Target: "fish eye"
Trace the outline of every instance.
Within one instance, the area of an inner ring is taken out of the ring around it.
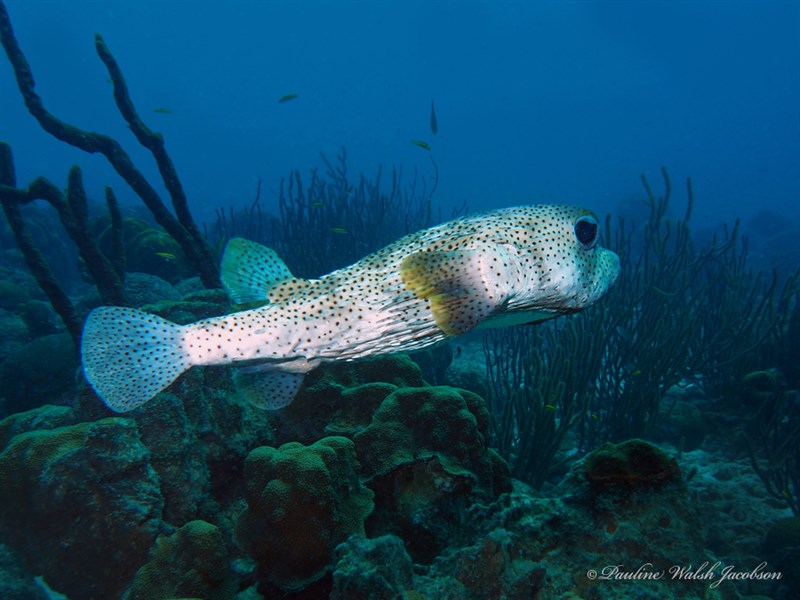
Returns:
[[[585,249],[591,249],[596,245],[598,238],[598,224],[596,218],[590,215],[584,215],[577,219],[574,226],[576,238]]]

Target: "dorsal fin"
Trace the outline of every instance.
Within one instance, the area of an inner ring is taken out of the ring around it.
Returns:
[[[268,290],[277,284],[293,277],[288,268],[273,249],[242,238],[233,238],[227,243],[223,256],[221,267],[221,280],[232,301],[238,304],[244,304],[254,302],[263,302],[268,300]]]
[[[401,264],[401,276],[406,288],[420,298],[428,299],[433,316],[438,326],[449,335],[459,335],[472,329],[489,316],[506,301],[514,283],[518,278],[518,273],[506,249],[499,247],[490,249],[443,251],[420,251],[407,256]]]

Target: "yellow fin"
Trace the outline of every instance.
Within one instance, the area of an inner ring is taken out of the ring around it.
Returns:
[[[407,289],[420,298],[429,300],[435,323],[448,335],[459,335],[472,329],[489,316],[506,301],[509,291],[508,261],[504,260],[503,249],[443,251],[420,251],[407,256],[400,265],[401,277]]]

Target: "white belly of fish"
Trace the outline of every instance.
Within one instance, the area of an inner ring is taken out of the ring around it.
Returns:
[[[385,353],[418,350],[439,342],[447,337],[437,326],[424,302],[408,294],[392,298],[381,296],[363,299],[357,303],[341,304],[329,298],[321,298],[301,304],[273,305],[216,318],[207,319],[187,326],[184,334],[183,347],[193,365],[206,365],[256,361],[273,364],[274,368],[296,371],[300,368],[306,371],[327,360],[352,360]],[[427,314],[427,318],[407,319],[408,313]]]

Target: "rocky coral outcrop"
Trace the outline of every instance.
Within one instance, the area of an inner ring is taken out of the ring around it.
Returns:
[[[5,309],[0,308],[0,361],[3,361],[6,357],[24,344],[31,337],[27,326],[23,319],[17,315]]]
[[[45,590],[36,583],[30,573],[27,572],[18,555],[5,545],[0,544],[0,597],[4,600],[50,600]]]
[[[206,449],[198,437],[196,429],[187,414],[182,400],[169,392],[163,392],[150,406],[134,415],[140,434],[142,442],[150,451],[150,463],[159,476],[160,487],[164,500],[163,518],[168,522],[178,525],[197,518],[201,506],[208,501],[211,483],[209,469],[206,460]]]
[[[334,555],[333,582],[330,600],[350,600],[354,598],[403,598],[408,590],[413,589],[413,564],[411,558],[405,550],[403,540],[391,534],[372,539],[368,539],[360,535],[354,535],[337,547]]]
[[[388,395],[397,389],[409,387],[416,388],[426,386],[419,367],[406,354],[364,360],[349,364],[338,364],[324,365],[311,372],[307,377],[293,402],[283,410],[274,413],[273,418],[278,439],[284,441],[297,441],[308,444],[329,435],[341,435],[350,437],[363,430],[370,424],[372,415]]]
[[[68,403],[76,389],[75,374],[79,366],[78,354],[73,341],[69,334],[63,333],[40,337],[22,346],[8,356],[0,365],[0,387],[4,400],[0,412],[2,416],[21,411],[25,411],[43,404]]]
[[[385,542],[386,537],[365,541],[351,538],[337,550],[338,563],[334,572],[334,593],[339,594],[351,584],[359,594],[370,588],[377,598],[402,597],[389,595],[402,587],[405,598],[449,598],[463,600],[482,600],[486,598],[593,598],[599,600],[620,600],[630,598],[737,598],[737,593],[730,581],[710,590],[708,580],[674,579],[668,569],[675,565],[698,566],[705,560],[716,562],[704,547],[701,524],[688,496],[686,486],[669,456],[648,443],[637,440],[616,446],[609,446],[578,461],[552,497],[536,497],[528,487],[517,483],[514,490],[487,504],[475,503],[464,509],[462,528],[472,532],[471,537],[444,549],[428,566],[415,561],[411,582],[401,575],[407,571],[408,557],[401,552],[380,550],[399,545]],[[644,572],[665,573],[658,579],[613,577],[613,569],[618,566],[621,575],[642,568]],[[621,485],[606,485],[611,477],[619,477]],[[401,538],[407,547],[412,539],[404,534]],[[591,484],[596,475],[604,484]],[[670,476],[658,476],[664,467]],[[387,577],[387,573],[400,574],[395,578]]]
[[[428,563],[450,544],[457,543],[469,532],[462,527],[464,511],[475,502],[490,502],[500,494],[512,489],[507,464],[488,447],[488,414],[482,399],[470,392],[444,386],[397,389],[387,396],[373,416],[369,426],[353,437],[362,463],[362,475],[376,495],[376,509],[368,521],[367,531],[373,536],[392,533],[407,540],[407,548],[416,562]]]
[[[372,493],[359,482],[355,447],[349,439],[342,437],[327,437],[307,447],[293,441],[278,448],[260,447],[250,453],[245,464],[247,510],[242,514],[237,527],[238,538],[241,545],[256,562],[259,575],[264,581],[284,589],[298,589],[318,580],[329,572],[334,548],[354,533],[364,534],[364,520],[373,508]]]
[[[37,430],[48,430],[75,424],[79,420],[73,408],[65,406],[44,405],[28,411],[16,413],[0,421],[0,450],[7,447],[12,438],[20,434]]]
[[[145,560],[149,549],[160,530],[163,504],[157,476],[149,463],[149,452],[141,442],[135,422],[129,419],[111,418],[94,422],[25,432],[12,437],[0,454],[0,535],[23,556],[30,570],[43,575],[48,583],[74,600],[118,597],[135,571]],[[91,577],[87,577],[87,565],[91,565]]]
[[[656,488],[680,482],[680,471],[676,460],[655,445],[640,439],[633,439],[619,444],[606,443],[586,456],[577,472],[582,474],[597,496],[611,494],[624,496],[640,490]]]
[[[137,571],[131,588],[125,596],[125,600],[161,600],[165,598],[201,598],[205,600],[231,600],[238,590],[238,580],[230,568],[228,551],[222,535],[217,527],[207,522],[196,520],[187,523],[172,534],[158,538],[150,553],[148,562]]]
[[[427,386],[414,364],[400,356],[349,365],[333,365],[311,375],[294,405],[274,414],[256,409],[236,397],[228,370],[218,368],[193,369],[148,405],[121,418],[112,418],[87,388],[79,394],[79,408],[46,406],[0,421],[0,531],[34,573],[43,573],[48,583],[74,600],[117,597],[128,589],[128,600],[184,596],[226,600],[248,585],[250,597],[323,598],[430,598],[455,599],[572,597],[614,600],[633,596],[734,598],[724,586],[709,596],[706,581],[604,581],[587,575],[610,565],[639,566],[654,570],[715,560],[705,548],[703,528],[676,460],[642,439],[604,446],[575,462],[565,479],[544,498],[511,479],[505,462],[489,448],[489,417],[482,399],[472,392],[444,386]],[[208,305],[169,303],[163,307],[174,315]],[[94,575],[88,585],[80,567],[91,562]]]

